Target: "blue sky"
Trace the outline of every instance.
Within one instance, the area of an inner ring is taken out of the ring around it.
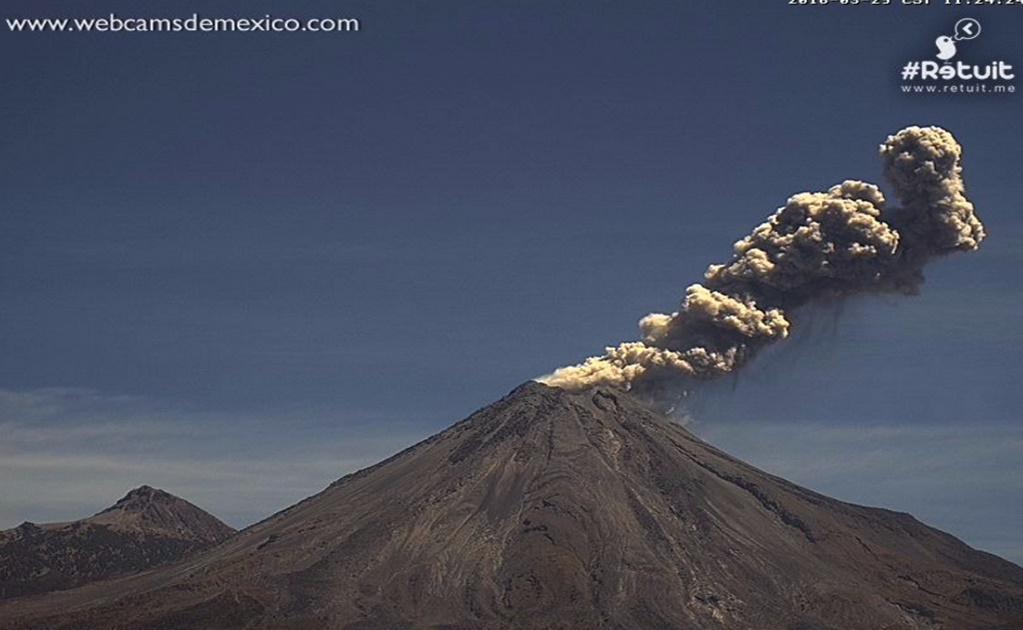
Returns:
[[[980,251],[934,263],[920,297],[871,298],[804,314],[804,332],[760,358],[741,376],[703,390],[693,431],[757,465],[838,498],[905,511],[987,550],[1023,563],[1023,427],[1020,422],[1023,282],[1019,269],[1023,154],[1020,95],[903,95],[897,76],[903,62],[933,58],[933,40],[967,15],[983,23],[982,35],[961,48],[961,59],[1023,62],[1023,7],[790,6],[784,3],[579,2],[213,2],[143,10],[135,3],[87,1],[67,3],[10,1],[2,17],[145,15],[358,17],[363,30],[345,34],[0,34],[0,190],[0,527],[77,517],[99,510],[135,485],[150,484],[180,494],[242,527],[458,420],[524,381],[636,336],[636,320],[650,311],[670,311],[709,263],[727,261],[732,244],[798,191],[823,189],[849,177],[882,183],[876,146],[908,124],[939,124],[951,130],[965,147],[965,184],[990,235]]]

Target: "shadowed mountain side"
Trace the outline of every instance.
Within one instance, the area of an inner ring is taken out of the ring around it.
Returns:
[[[530,382],[447,430],[379,464],[339,480],[324,491],[252,527],[205,554],[148,573],[46,597],[9,603],[0,609],[0,628],[287,628],[608,629],[648,628],[842,630],[941,628],[945,630],[1010,627],[1023,618],[1023,570],[897,512],[851,505],[824,497],[767,474],[716,450],[625,393],[589,390],[578,394]]]
[[[13,529],[0,532],[0,599],[36,594],[71,588],[85,583],[143,570],[205,550],[230,537],[236,531],[189,502],[161,490],[143,486],[131,491],[113,506],[91,517],[67,523],[35,524],[27,522]]]

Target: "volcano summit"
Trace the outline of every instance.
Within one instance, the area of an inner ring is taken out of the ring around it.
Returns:
[[[201,556],[145,574],[0,606],[1,628],[332,628],[354,630],[383,628],[508,629],[773,629],[830,630],[1015,628],[1023,621],[1023,568],[973,548],[904,514],[836,501],[774,477],[714,449],[628,393],[603,390],[571,392],[531,381],[452,427],[375,466],[340,479],[325,490],[248,529]]]

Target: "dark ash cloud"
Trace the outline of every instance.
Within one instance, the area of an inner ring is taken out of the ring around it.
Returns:
[[[878,186],[848,179],[824,192],[796,193],[765,222],[735,244],[731,261],[709,266],[702,283],[689,286],[678,311],[671,314],[649,314],[640,321],[641,340],[623,343],[578,365],[560,368],[539,381],[572,390],[603,386],[655,388],[675,379],[713,379],[740,369],[764,346],[787,337],[792,326],[790,312],[808,303],[868,293],[916,294],[923,281],[923,268],[930,260],[953,252],[976,250],[984,237],[984,229],[967,197],[961,176],[962,149],[951,133],[938,127],[911,127],[889,136],[880,149],[885,176],[902,206],[889,208]]]

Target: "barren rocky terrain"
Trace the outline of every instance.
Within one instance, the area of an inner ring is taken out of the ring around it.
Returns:
[[[70,588],[89,582],[140,571],[183,558],[211,547],[231,536],[235,530],[189,502],[160,490],[142,486],[131,491],[114,505],[91,517],[67,523],[36,524],[28,522],[10,530],[0,531],[0,600]]]
[[[728,456],[627,394],[610,391],[569,392],[529,382],[451,428],[375,466],[338,480],[324,491],[248,529],[208,552],[146,573],[47,596],[0,603],[0,628],[231,629],[541,629],[834,630],[921,629],[970,630],[1023,628],[1023,568],[975,549],[902,513],[848,504],[808,491]]]

